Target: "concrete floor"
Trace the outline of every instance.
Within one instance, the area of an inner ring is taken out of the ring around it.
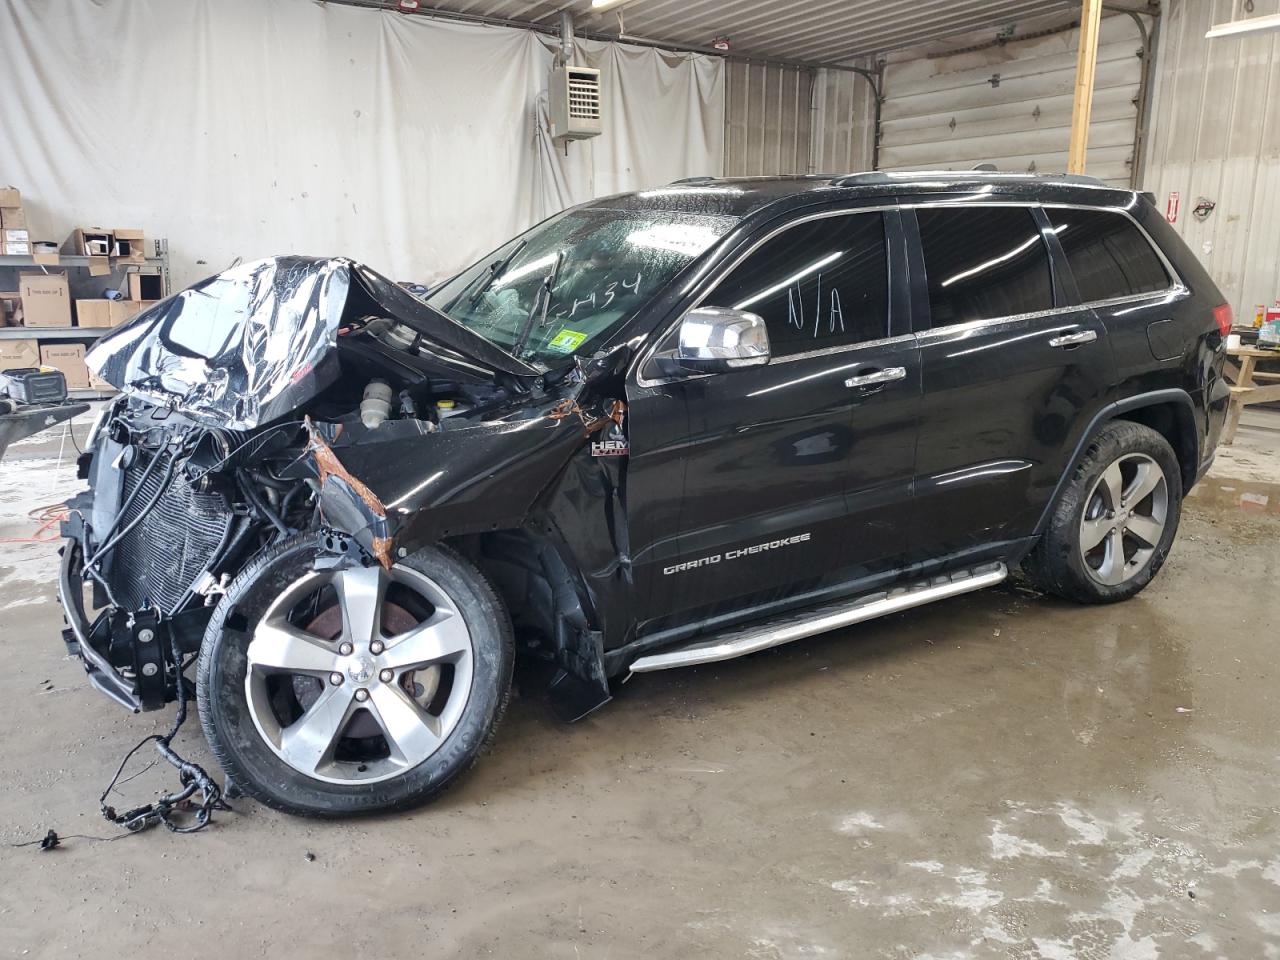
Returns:
[[[63,656],[53,586],[53,546],[5,544],[0,560],[0,778],[0,953],[18,957],[253,956],[271,945],[297,954],[472,957],[1029,958],[1280,957],[1280,717],[1275,644],[1280,613],[1280,416],[1256,411],[1187,504],[1180,536],[1164,572],[1142,596],[1118,607],[1078,608],[1009,585],[712,668],[634,678],[611,705],[575,727],[557,725],[538,700],[515,700],[492,754],[439,804],[405,816],[336,824],[293,819],[242,801],[205,833],[184,838],[156,830],[111,844],[72,838],[52,854],[7,845],[57,832],[108,836],[96,800],[125,750],[146,732],[163,730],[170,714],[132,717],[87,688],[81,668]],[[0,465],[0,537],[28,534],[27,511],[75,489],[54,439],[15,447]],[[124,800],[142,802],[175,779],[158,766],[124,786]],[[201,763],[212,762],[194,722],[180,736],[179,748]]]

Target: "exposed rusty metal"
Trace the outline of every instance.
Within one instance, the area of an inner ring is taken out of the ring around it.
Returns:
[[[576,415],[584,427],[584,437],[604,428],[611,422],[621,427],[625,416],[626,406],[622,400],[610,400],[608,411],[599,416],[592,416],[573,399],[566,399],[557,403],[546,415],[551,420],[559,421]]]
[[[317,431],[311,418],[307,415],[303,421],[308,435],[308,448],[314,458],[322,487],[329,476],[333,476],[346,483],[372,513],[385,527],[386,521],[386,508],[370,488],[346,469],[329,445]],[[371,540],[371,552],[383,567],[390,570],[394,562],[391,551],[392,538],[374,536]],[[341,435],[341,425],[337,435]]]

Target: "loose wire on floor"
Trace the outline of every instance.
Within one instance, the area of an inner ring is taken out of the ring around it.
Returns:
[[[176,669],[177,711],[174,723],[167,734],[153,734],[144,738],[126,753],[109,784],[100,797],[100,809],[105,819],[132,832],[139,832],[159,822],[174,833],[191,833],[201,830],[211,822],[214,811],[232,811],[223,798],[222,790],[203,768],[181,757],[170,744],[186,720],[188,699],[185,682],[181,670],[182,658],[174,640],[171,649]],[[162,796],[154,802],[130,809],[121,813],[107,803],[107,798],[122,781],[121,776],[128,762],[139,749],[153,741],[161,757],[178,768],[182,790]],[[175,818],[177,811],[193,811],[191,818],[185,821]]]
[[[61,540],[58,524],[69,516],[65,504],[59,503],[33,509],[28,512],[28,518],[36,522],[38,526],[29,537],[8,537],[0,538],[0,543],[52,543]]]

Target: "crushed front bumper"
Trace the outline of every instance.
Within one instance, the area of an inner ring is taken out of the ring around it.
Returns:
[[[68,539],[63,545],[58,587],[59,598],[68,627],[62,632],[69,650],[79,656],[93,686],[121,705],[134,712],[142,711],[142,704],[132,685],[125,680],[93,645],[91,638],[95,624],[90,624],[84,609],[82,582],[80,574],[83,561],[82,548],[78,540]]]

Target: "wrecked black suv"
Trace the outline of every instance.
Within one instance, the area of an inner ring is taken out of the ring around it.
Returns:
[[[476,759],[504,712],[517,653],[536,667],[558,712],[572,720],[608,701],[611,683],[635,673],[720,660],[997,583],[1017,564],[1042,588],[1084,602],[1118,601],[1139,592],[1161,567],[1175,535],[1182,497],[1209,465],[1229,396],[1221,375],[1230,311],[1210,279],[1145,197],[1083,178],[931,173],[746,180],[698,179],[595,201],[552,217],[420,298],[351,260],[285,257],[240,265],[163,301],[102,339],[88,362],[123,393],[99,417],[80,467],[91,489],[70,502],[61,585],[70,642],[97,688],[131,710],[153,710],[187,694],[191,667],[204,732],[230,780],[259,801],[297,813],[335,815],[410,806],[434,795]]]

